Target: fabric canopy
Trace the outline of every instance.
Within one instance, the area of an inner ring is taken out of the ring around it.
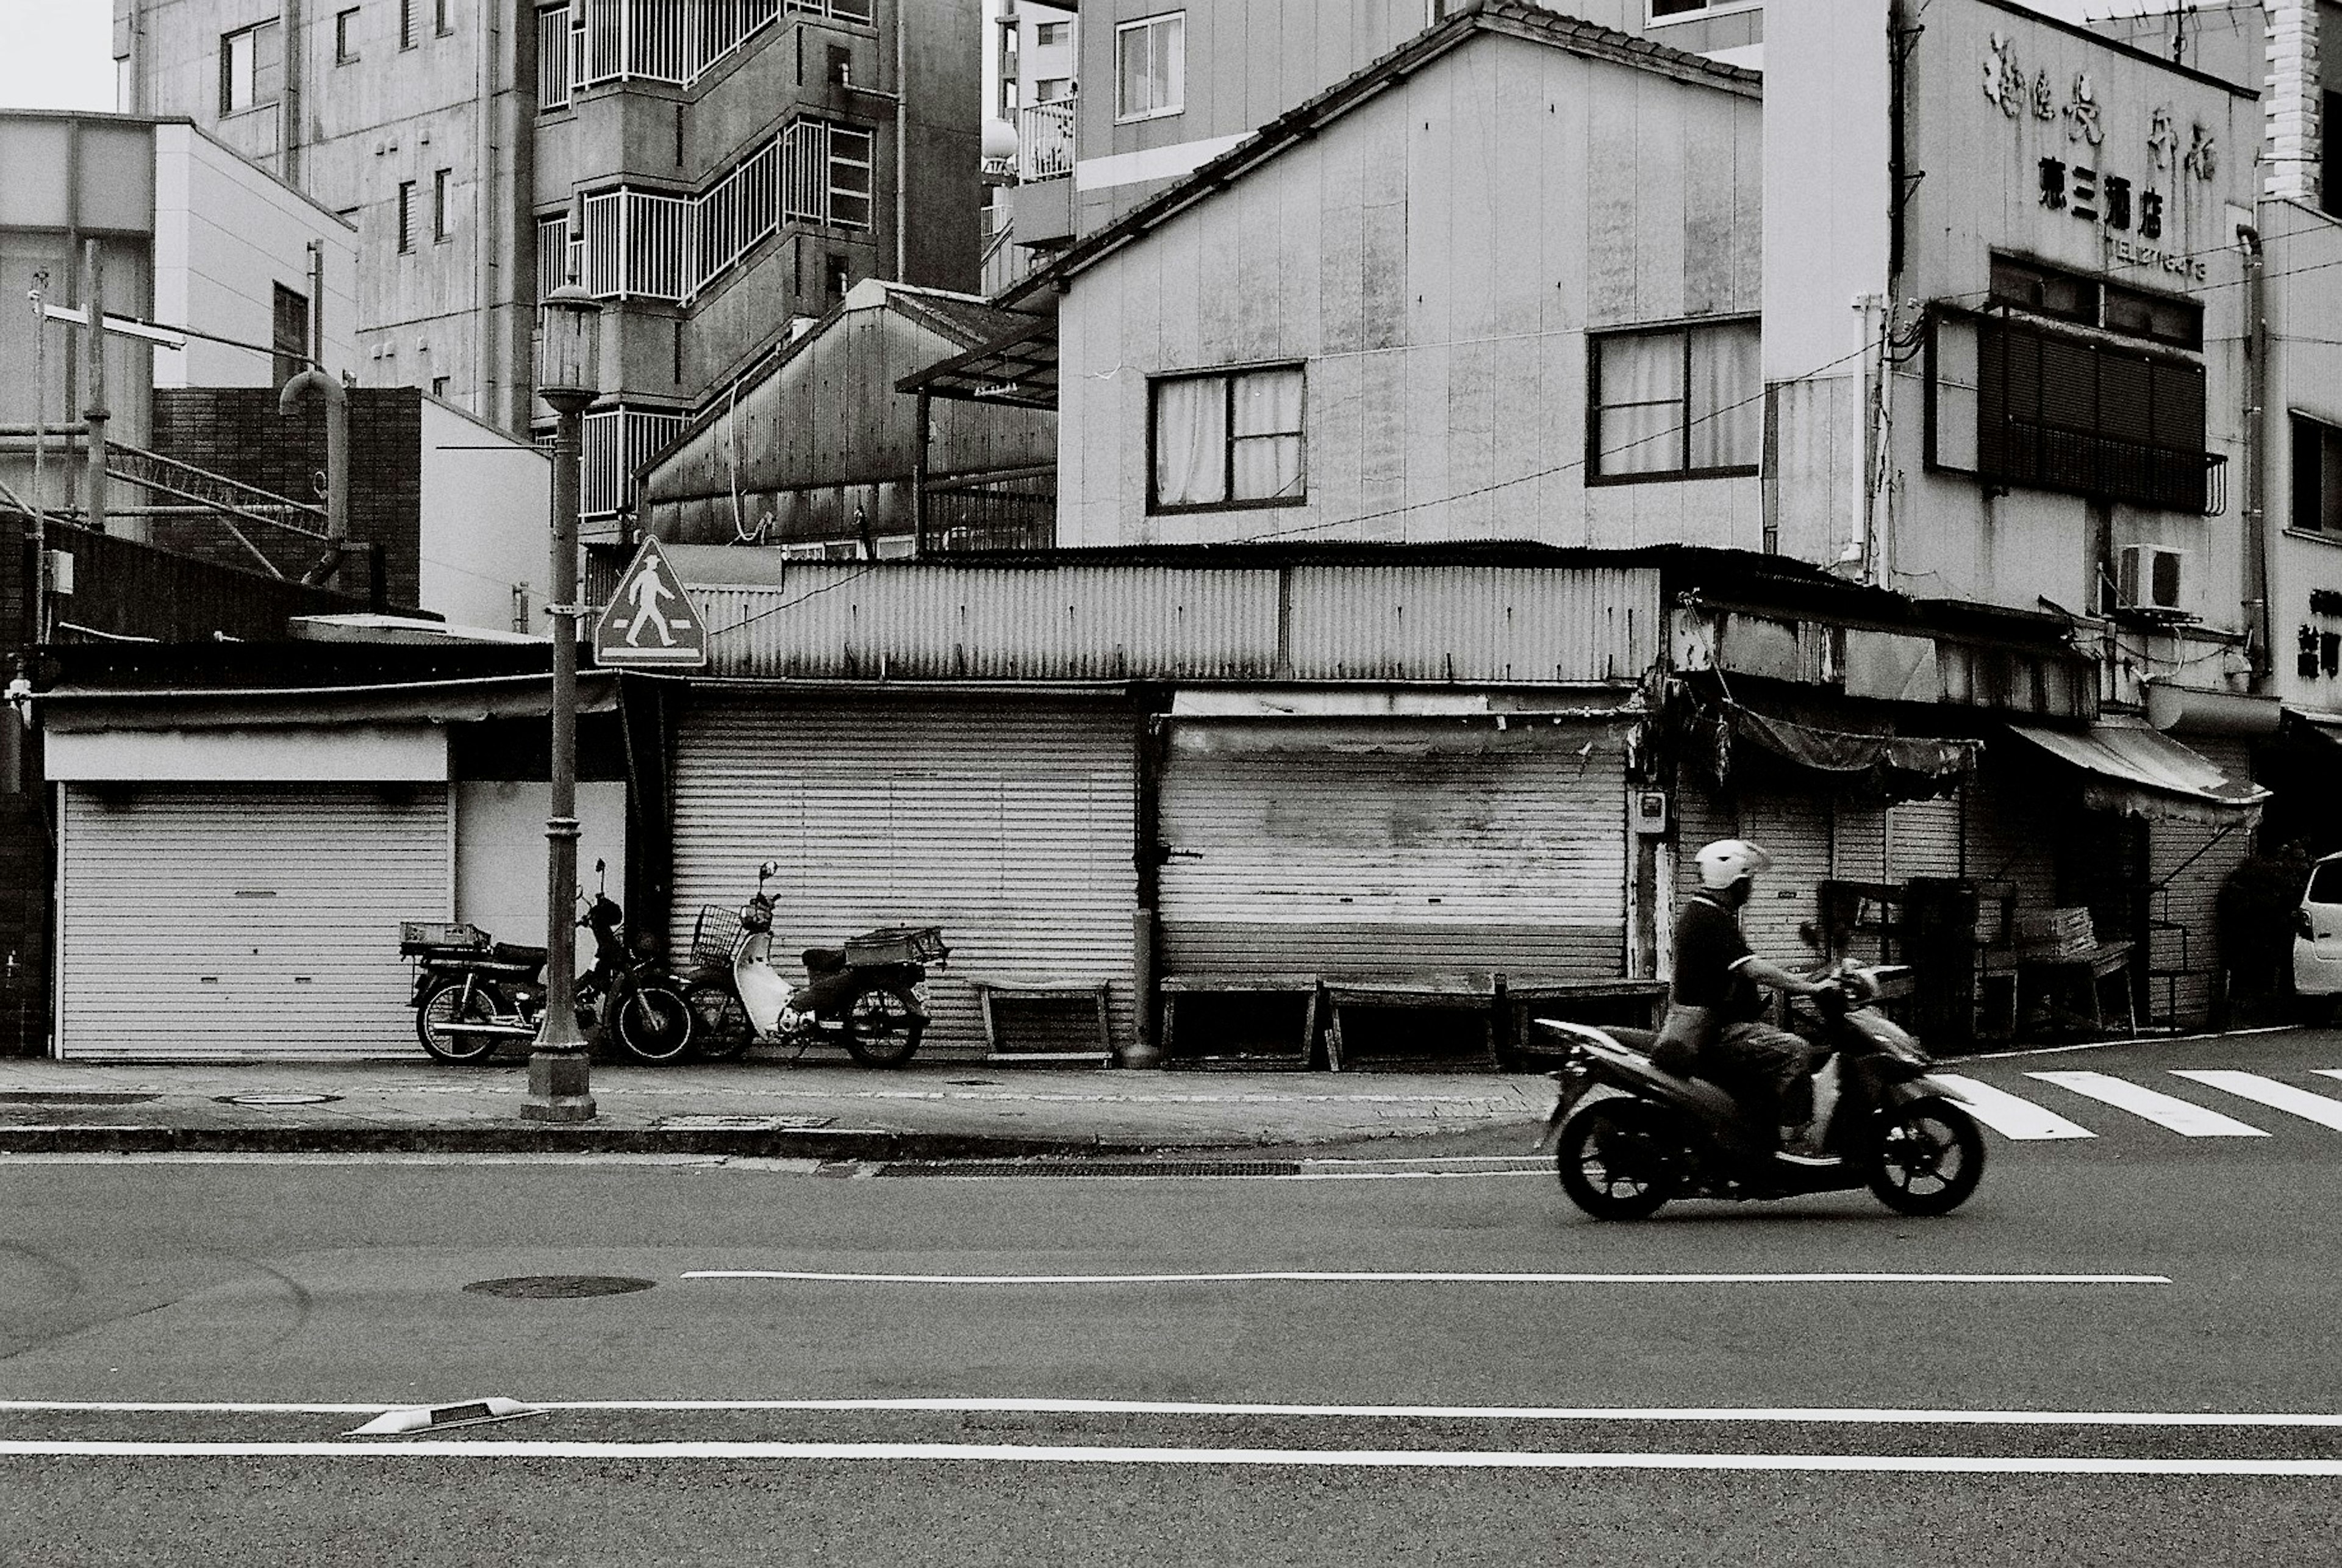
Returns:
[[[1720,784],[1730,772],[1729,754],[1733,741],[1745,741],[1794,764],[1862,787],[1887,801],[1929,798],[1949,793],[1971,777],[1982,743],[1972,740],[1922,737],[1822,728],[1766,714],[1727,699],[1717,704],[1716,755],[1713,770]]]
[[[2217,764],[2140,721],[2102,721],[2081,732],[2010,724],[2010,732],[2084,773],[2083,802],[2089,808],[2112,810],[2153,820],[2189,821],[2224,825],[2255,821],[2270,791],[2251,783],[2231,780]]]

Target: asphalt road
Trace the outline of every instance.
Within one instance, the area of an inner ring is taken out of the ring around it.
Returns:
[[[990,1177],[714,1163],[369,1160],[15,1160],[0,1174],[0,1562],[1509,1563],[1562,1557],[1632,1563],[2329,1563],[2342,1477],[2342,1369],[2334,1359],[2342,1130],[2178,1074],[2236,1069],[2342,1104],[2342,1035],[2291,1035],[2216,1059],[2182,1044],[1964,1064],[1960,1071],[2088,1134],[1991,1139],[1985,1188],[1954,1217],[1906,1221],[1852,1193],[1753,1209],[1685,1203],[1640,1226],[1597,1226],[1567,1209],[1546,1167],[1507,1164],[1492,1139],[1310,1165],[1307,1179]],[[345,1436],[381,1410],[495,1397],[537,1408],[520,1419],[392,1436]],[[2188,1134],[2107,1101],[2111,1082],[2222,1114],[2246,1132]],[[647,1282],[621,1294],[519,1300],[465,1286],[545,1275]]]

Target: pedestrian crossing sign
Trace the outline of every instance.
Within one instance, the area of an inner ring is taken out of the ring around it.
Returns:
[[[646,537],[639,552],[619,581],[597,624],[592,644],[595,663],[603,667],[662,668],[699,668],[706,664],[707,632],[655,538]]]

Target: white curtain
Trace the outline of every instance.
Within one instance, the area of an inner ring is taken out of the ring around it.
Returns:
[[[1235,378],[1232,500],[1300,500],[1303,495],[1303,372],[1297,368],[1250,373]]]
[[[1194,377],[1158,382],[1153,385],[1154,450],[1156,504],[1166,506],[1212,504],[1226,500],[1226,382],[1220,377]]]
[[[1692,469],[1757,465],[1761,456],[1763,420],[1762,381],[1759,331],[1756,323],[1734,323],[1695,330],[1691,335],[1689,465]]]
[[[1650,333],[1605,339],[1598,342],[1600,408],[1596,427],[1597,451],[1593,471],[1603,475],[1674,472],[1684,465],[1682,432],[1685,395],[1685,338],[1682,333]]]

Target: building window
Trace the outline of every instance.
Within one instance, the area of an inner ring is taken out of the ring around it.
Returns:
[[[440,36],[450,36],[454,31],[454,0],[434,0],[435,33]]]
[[[2202,342],[2202,307],[2191,299],[2146,292],[2009,256],[1995,255],[1991,260],[1989,277],[1990,302],[1997,305],[2188,349],[2200,348]]]
[[[1976,399],[1975,471],[1983,478],[2009,484],[2116,499],[2172,511],[2205,512],[2208,504],[2205,371],[2200,365],[2018,320],[1988,318],[1973,324]]]
[[[356,28],[360,9],[354,7],[337,12],[335,20],[335,63],[340,65],[354,63],[358,59]]]
[[[1616,334],[1590,340],[1591,378],[1588,483],[1756,473],[1761,451],[1763,418],[1759,328],[1751,319]]]
[[[1178,114],[1184,106],[1184,11],[1124,24],[1116,30],[1116,121],[1134,120]]]
[[[415,48],[418,42],[419,23],[418,9],[419,0],[399,0],[399,46],[402,51]]]
[[[1037,47],[1054,47],[1067,45],[1071,40],[1071,23],[1067,21],[1038,23],[1035,30],[1035,43]]]
[[[2342,94],[2329,91],[2321,95],[2320,142],[2321,161],[2320,209],[2331,215],[2342,215]]]
[[[435,398],[445,400],[448,395],[451,377],[445,375],[435,375],[431,378],[430,388],[431,394]]]
[[[223,35],[220,55],[220,112],[224,116],[275,102],[282,92],[282,54],[280,24],[271,21]]]
[[[1652,23],[1689,19],[1706,13],[1745,10],[1754,0],[1649,0],[1648,16]]]
[[[309,302],[305,295],[279,284],[273,285],[272,343],[272,385],[281,387],[307,366],[309,324]]]
[[[1039,78],[1035,85],[1035,102],[1045,103],[1062,100],[1072,95],[1074,83],[1072,77]]]
[[[1166,377],[1150,383],[1150,512],[1158,513],[1302,504],[1306,500],[1303,368],[1296,365],[1224,375]]]
[[[441,169],[435,172],[433,185],[433,236],[435,242],[444,242],[452,235],[451,187],[452,169]]]
[[[1426,25],[1436,25],[1446,20],[1459,4],[1461,0],[1426,0]]]
[[[2297,414],[2290,417],[2293,482],[2289,525],[2295,529],[2342,536],[2342,429]]]
[[[851,285],[850,265],[847,256],[834,254],[827,256],[825,270],[826,297],[831,301],[842,300]]]
[[[405,181],[398,184],[396,196],[397,250],[404,255],[415,249],[415,181]]]
[[[874,0],[786,0],[785,10],[868,24],[874,16]]]

